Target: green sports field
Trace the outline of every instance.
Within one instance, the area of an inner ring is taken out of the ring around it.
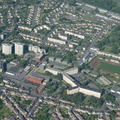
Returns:
[[[120,74],[120,66],[119,65],[115,65],[110,63],[100,61],[98,67],[97,68],[107,72],[115,73]]]

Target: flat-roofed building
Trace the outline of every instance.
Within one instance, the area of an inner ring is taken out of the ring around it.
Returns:
[[[67,40],[67,36],[60,33],[59,32],[58,37],[64,40]]]
[[[15,45],[15,54],[19,55],[23,55],[24,53],[24,43],[22,43],[16,42]]]
[[[28,31],[32,31],[32,28],[25,26],[21,26],[21,25],[17,27],[20,29],[27,30]]]
[[[10,67],[6,72],[6,74],[14,76],[17,75],[21,74],[21,73],[23,70],[18,67],[14,66],[12,67]]]
[[[47,71],[53,74],[53,75],[57,75],[57,74],[62,72],[62,71],[57,69],[48,67],[47,69],[46,67],[46,71]]]
[[[79,91],[79,87],[75,87],[71,89],[67,89],[67,93],[68,95],[78,93]]]
[[[64,73],[66,73],[70,75],[73,75],[78,73],[78,68],[76,67],[72,68],[69,69],[64,71]]]
[[[48,41],[55,43],[62,44],[66,44],[66,41],[64,40],[54,38],[48,37]]]
[[[85,88],[79,87],[79,92],[83,93],[84,94],[93,96],[99,98],[101,97],[101,93],[97,91],[88,89],[89,88]]]
[[[77,34],[72,32],[66,31],[65,30],[65,34],[72,35],[77,37],[81,39],[84,39],[86,37],[83,35]]]
[[[27,76],[26,79],[28,81],[39,84],[42,84],[43,80],[44,79],[33,76]]]
[[[68,74],[64,73],[63,74],[63,80],[67,83],[73,87],[76,87],[77,85],[74,80],[74,79],[71,78]]]
[[[4,43],[2,45],[2,53],[6,54],[7,55],[12,54],[12,50],[13,46],[12,44]]]
[[[71,89],[67,89],[67,94],[74,94],[79,92],[85,94],[85,95],[89,95],[99,98],[101,97],[101,93],[95,90],[88,89],[88,88],[79,87],[75,87]]]

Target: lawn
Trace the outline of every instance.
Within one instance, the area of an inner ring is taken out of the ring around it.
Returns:
[[[109,72],[114,73],[120,74],[120,66],[111,64],[109,63],[103,62],[101,61],[100,60],[99,65],[97,68],[102,70],[105,71]]]
[[[85,18],[91,20],[96,20],[96,18],[92,16],[88,15],[86,15]]]
[[[104,48],[104,52],[111,52],[112,48],[108,46],[105,46]]]

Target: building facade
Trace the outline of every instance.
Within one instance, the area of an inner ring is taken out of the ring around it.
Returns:
[[[2,53],[3,53],[7,55],[12,54],[12,49],[13,45],[11,44],[4,43],[3,45],[2,43]]]
[[[19,43],[15,43],[15,54],[19,55],[23,55],[24,53],[24,44],[22,43],[17,42]]]

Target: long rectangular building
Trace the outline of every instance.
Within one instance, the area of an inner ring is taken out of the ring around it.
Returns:
[[[68,95],[73,94],[74,94],[79,92],[85,94],[85,95],[89,95],[99,98],[101,97],[101,93],[97,91],[85,88],[81,87],[74,87],[74,88],[69,90],[68,88],[67,90],[67,94],[70,94]]]
[[[32,76],[27,76],[26,79],[28,81],[39,84],[42,84],[43,80],[44,79]]]
[[[86,37],[83,35],[77,34],[72,32],[66,31],[65,30],[65,34],[67,34],[75,36],[81,39],[84,39]]]
[[[74,80],[74,79],[71,78],[68,74],[64,73],[63,74],[63,80],[67,83],[73,87],[76,87],[77,85]]]
[[[48,41],[60,44],[66,44],[66,41],[64,40],[62,40],[54,38],[48,37]]]
[[[72,68],[71,68],[64,71],[64,73],[66,73],[70,75],[73,75],[78,73],[78,68],[76,67]]]
[[[58,75],[56,74],[63,72],[60,70],[54,68],[48,67],[47,66],[46,71],[47,71],[53,74],[54,75]]]

